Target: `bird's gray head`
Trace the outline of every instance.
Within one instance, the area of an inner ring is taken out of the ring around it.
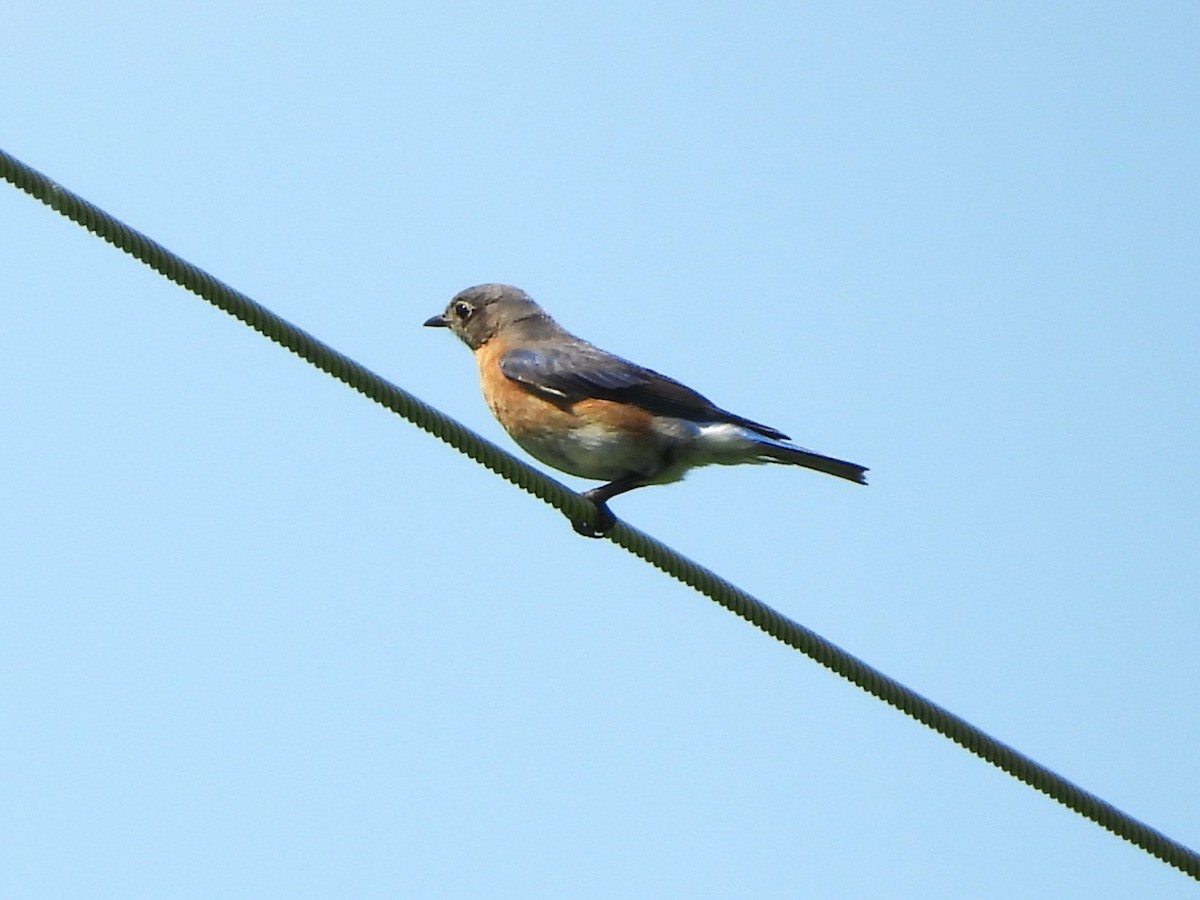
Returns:
[[[474,351],[479,348],[504,328],[521,323],[542,325],[551,321],[545,312],[523,291],[513,286],[501,284],[483,284],[465,289],[452,298],[444,313],[430,318],[423,325],[431,327],[447,327]]]

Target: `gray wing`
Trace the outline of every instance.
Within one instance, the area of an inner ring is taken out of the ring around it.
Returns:
[[[786,436],[777,430],[733,414],[716,406],[701,394],[672,379],[601,350],[589,344],[580,342],[557,346],[536,346],[511,350],[502,357],[499,367],[505,376],[537,391],[573,402],[589,398],[601,399],[631,404],[652,413],[707,423],[725,422],[739,425],[771,439],[787,440]]]

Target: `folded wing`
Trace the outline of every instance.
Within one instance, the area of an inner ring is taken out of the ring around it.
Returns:
[[[654,414],[675,417],[703,423],[724,422],[735,424],[772,439],[787,440],[787,436],[775,429],[736,415],[718,407],[699,393],[672,379],[601,350],[589,344],[581,342],[564,346],[528,347],[511,350],[500,361],[500,369],[506,377],[538,392],[572,402],[588,398],[596,398],[631,404]]]

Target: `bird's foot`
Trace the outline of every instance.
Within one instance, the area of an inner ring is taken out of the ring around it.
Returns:
[[[592,538],[602,538],[609,532],[616,523],[616,518],[604,501],[593,496],[593,491],[584,492],[581,496],[589,500],[595,506],[596,514],[592,523],[582,520],[572,520],[572,525],[575,531],[580,535]]]

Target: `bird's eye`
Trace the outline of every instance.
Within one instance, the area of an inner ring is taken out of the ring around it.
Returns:
[[[470,317],[474,310],[470,304],[464,301],[458,301],[453,304],[453,313],[459,320],[464,321]]]

